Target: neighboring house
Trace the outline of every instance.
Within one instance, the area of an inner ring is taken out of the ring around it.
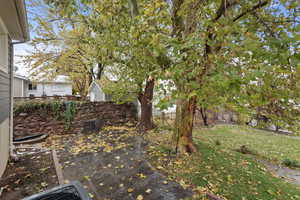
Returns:
[[[101,86],[101,84],[105,85],[109,84],[113,84],[113,81],[110,80],[106,77],[99,81],[100,80],[96,81],[94,80],[91,84],[88,90],[88,95],[87,95],[90,101],[93,102],[108,101],[112,101],[112,97],[110,94],[106,94],[103,90]],[[141,111],[140,104],[138,100],[137,99],[133,101],[132,101],[135,105],[137,109],[138,118],[139,116],[140,118]]]
[[[0,177],[1,177],[5,169],[8,160],[13,134],[12,123],[13,113],[12,115],[13,95],[13,75],[14,71],[13,66],[13,45],[27,41],[29,38],[26,10],[25,5],[23,0],[1,0],[0,13]]]
[[[88,95],[91,102],[108,101],[112,100],[103,92],[103,91],[100,85],[100,84],[95,81],[93,81],[90,86],[88,90]]]
[[[27,87],[26,83],[30,80],[29,79],[23,76],[17,75],[15,73],[13,82],[13,96],[16,97],[25,97],[26,95],[25,90],[26,92],[26,85]]]
[[[17,75],[15,75],[14,78],[14,97],[25,97],[34,96],[38,97],[45,96],[57,96],[55,95],[63,96],[72,95],[72,83],[68,78],[67,76],[63,76],[61,75],[56,78],[52,80],[41,79],[36,81],[32,81],[25,77]]]

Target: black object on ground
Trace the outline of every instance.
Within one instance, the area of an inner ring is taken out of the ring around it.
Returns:
[[[48,137],[48,134],[44,134],[43,133],[39,134],[36,134],[32,135],[19,138],[17,138],[13,139],[13,143],[15,144],[19,144],[32,143],[38,142],[42,140],[43,140]]]
[[[95,119],[91,120],[88,120],[83,122],[83,132],[96,132],[100,131],[103,126],[104,125],[103,120],[99,119]]]
[[[13,139],[13,142],[20,142],[28,140],[35,139],[44,135],[45,134],[36,134],[32,135],[19,138]]]
[[[44,192],[33,195],[22,200],[91,200],[88,195],[88,194],[84,189],[82,186],[78,181],[74,181],[69,184],[61,185]]]

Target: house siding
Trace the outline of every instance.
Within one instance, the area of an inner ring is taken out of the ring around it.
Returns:
[[[90,100],[90,101],[95,102],[105,101],[105,95],[101,88],[99,87],[101,86],[99,86],[94,83],[93,83],[91,87],[89,92]]]
[[[49,96],[60,95],[58,96],[72,95],[72,84],[70,83],[37,83],[37,89],[35,90],[29,90],[28,88],[28,84],[27,82],[25,92],[27,97],[31,95],[33,95],[39,97],[44,95]]]
[[[13,72],[14,74],[13,65],[13,46],[12,39],[20,42],[24,42],[29,39],[29,34],[27,28],[27,21],[25,4],[23,0],[13,1],[6,1],[1,1],[0,12],[0,179],[4,172],[9,156],[10,149],[10,145],[12,141],[13,131],[13,110],[12,106],[13,102]]]
[[[0,72],[0,123],[4,121],[7,117],[8,119],[10,108],[10,95],[9,97],[10,91],[9,87],[10,85],[10,81],[9,74],[4,72],[1,69]]]
[[[10,127],[9,126],[9,118],[6,118],[5,120],[0,123],[0,178],[4,172],[8,160],[9,154],[9,143],[10,139],[9,132]]]
[[[24,92],[23,84],[23,80],[19,78],[14,77],[13,90],[14,97],[24,97],[24,93],[23,90]]]
[[[12,123],[11,119],[12,115],[10,114],[12,109],[11,110],[12,101],[11,97],[12,91],[11,85],[12,83],[11,78],[13,70],[12,69],[12,55],[13,51],[11,42],[5,28],[1,22],[0,24],[0,178],[4,172],[9,156],[10,134],[12,130],[11,127]],[[1,17],[0,20],[1,21]]]

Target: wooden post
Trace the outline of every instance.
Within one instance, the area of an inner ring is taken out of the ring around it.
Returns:
[[[52,155],[54,163],[57,176],[59,184],[62,185],[60,184],[64,184],[64,180],[62,170],[62,168],[58,160],[57,154],[55,150],[52,150]]]

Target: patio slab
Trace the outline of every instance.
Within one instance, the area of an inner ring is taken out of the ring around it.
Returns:
[[[145,158],[145,149],[147,145],[143,138],[136,133],[133,128],[123,127],[110,127],[96,134],[82,135],[75,135],[56,146],[63,147],[58,152],[58,158],[63,167],[63,175],[66,182],[77,180],[81,182],[88,191],[91,197],[95,200],[111,199],[114,200],[133,200],[137,199],[162,200],[172,200],[183,199],[192,195],[191,191],[183,189],[178,183],[170,181],[167,177],[155,170]]]

